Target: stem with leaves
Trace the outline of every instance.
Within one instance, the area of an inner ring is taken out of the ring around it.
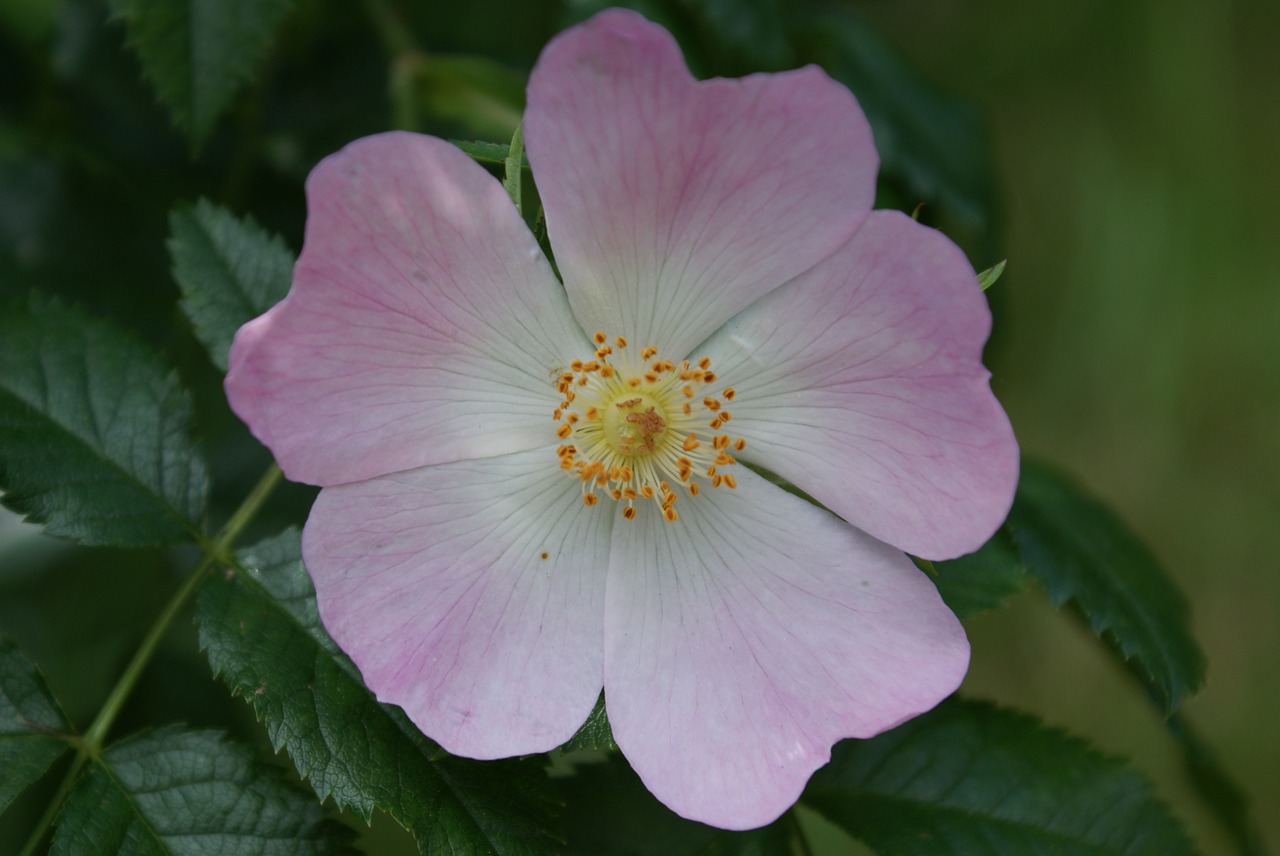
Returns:
[[[159,615],[83,736],[74,739],[76,755],[59,788],[19,856],[34,856],[86,763],[99,757],[111,727],[162,640],[179,614],[186,608],[213,566],[231,563],[231,547],[247,525],[256,515],[283,477],[279,467],[273,463],[244,501],[214,538],[200,540],[203,553],[201,560]]]

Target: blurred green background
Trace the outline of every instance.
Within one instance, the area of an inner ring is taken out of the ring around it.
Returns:
[[[1083,0],[1039,4],[1001,0],[868,0],[849,4],[797,3],[823,13],[852,9],[942,88],[980,106],[992,145],[997,218],[973,220],[962,197],[923,212],[965,244],[978,268],[1008,257],[1011,266],[992,294],[999,327],[989,352],[995,385],[1027,452],[1060,465],[1118,510],[1164,561],[1193,604],[1195,630],[1210,659],[1208,686],[1185,709],[1252,796],[1269,845],[1280,851],[1280,736],[1272,722],[1280,703],[1280,577],[1273,558],[1280,549],[1280,256],[1274,249],[1280,228],[1280,4],[1270,0]],[[217,466],[214,500],[225,515],[267,461],[221,401],[218,379],[178,314],[164,246],[170,206],[200,195],[254,216],[298,246],[302,220],[301,180],[314,160],[358,135],[408,123],[446,134],[500,139],[519,112],[520,80],[549,34],[596,2],[368,3],[299,0],[253,84],[194,153],[156,102],[107,7],[92,0],[6,0],[0,7],[0,295],[47,288],[121,322],[174,357],[195,392],[205,444]],[[0,521],[0,624],[42,664],[75,721],[85,723],[191,558],[185,552],[82,551],[48,542],[4,519]],[[1021,707],[1136,761],[1188,823],[1207,854],[1230,853],[1228,840],[1194,800],[1158,715],[1088,633],[1032,592],[970,623],[975,659],[964,691]],[[680,10],[666,21],[685,42],[695,68],[733,73],[785,66],[792,57],[768,27],[733,29],[738,4],[784,16],[791,7],[768,0],[654,0],[639,6]],[[121,728],[173,718],[233,728],[262,743],[245,707],[213,683],[188,631],[176,635],[150,672]],[[264,532],[302,514],[310,494],[298,488],[276,498],[259,528]],[[390,64],[398,23],[428,48],[427,61]],[[935,126],[940,153],[972,142]],[[910,208],[921,198],[899,185],[887,199]],[[379,8],[399,10],[401,18],[375,26]],[[833,835],[825,852],[843,852],[843,839]],[[706,38],[706,20],[720,21],[714,38]]]

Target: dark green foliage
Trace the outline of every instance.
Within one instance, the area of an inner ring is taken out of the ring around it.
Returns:
[[[1079,740],[1042,726],[1033,718],[983,703],[949,700],[931,712],[868,741],[848,740],[836,746],[831,763],[814,775],[802,800],[885,856],[941,856],[967,854],[1034,856],[1175,856],[1194,852],[1179,824],[1153,796],[1149,783],[1118,760],[1096,753]]]
[[[1070,603],[1079,609],[1092,629],[1110,643],[1141,672],[1170,714],[1186,696],[1203,685],[1205,658],[1190,632],[1188,604],[1154,556],[1112,512],[1059,475],[1040,464],[1024,461],[1017,497],[1008,523],[1024,566],[1041,582],[1055,605]]]
[[[78,784],[60,818],[50,856],[239,856],[335,856],[352,852],[347,845],[351,832],[326,818],[324,810],[303,791],[283,781],[278,770],[255,762],[248,750],[227,741],[220,733],[172,727],[130,738],[109,748]]]
[[[94,545],[142,546],[192,540],[200,530],[208,486],[205,463],[192,438],[192,412],[189,398],[176,376],[157,355],[105,321],[91,319],[55,301],[35,296],[23,305],[0,306],[0,481],[5,504],[44,526],[46,532]]]
[[[10,639],[0,636],[0,772],[0,812],[4,811],[24,788],[41,777],[68,747],[64,737],[70,730],[65,718],[38,670]]]
[[[992,166],[981,113],[973,106],[942,91],[900,56],[877,32],[853,15],[823,11],[797,16],[794,32],[804,60],[816,61],[851,89],[872,125],[883,171],[898,184],[899,203],[909,210],[919,204],[941,208],[941,221],[952,240],[979,252],[987,252],[986,239],[993,224]]]
[[[251,217],[241,220],[204,199],[193,206],[180,206],[171,213],[169,247],[174,276],[183,294],[181,305],[215,365],[225,372],[232,339],[241,325],[264,312],[284,297],[289,288],[294,258],[281,239],[260,228]]]
[[[423,853],[488,854],[532,854],[552,852],[557,829],[552,792],[541,767],[525,761],[477,762],[451,757],[417,731],[397,707],[379,704],[363,685],[354,666],[336,647],[319,624],[312,586],[301,564],[298,532],[291,531],[239,554],[240,569],[215,576],[204,585],[198,605],[199,636],[215,672],[238,694],[249,700],[277,750],[283,747],[318,794],[368,819],[374,806],[384,810],[413,832]]]
[[[238,89],[250,80],[282,17],[292,8],[294,0],[111,0],[115,12],[126,22],[129,44],[137,53],[144,73],[177,125],[183,129],[196,146],[204,140]]]
[[[621,758],[615,755],[605,762],[582,764],[576,767],[574,776],[560,782],[567,806],[565,820],[569,835],[567,853],[579,856],[777,856],[791,852],[790,843],[796,827],[785,817],[761,829],[742,832],[726,831],[683,819],[669,810],[648,793],[640,779]]]
[[[1024,569],[1006,531],[1002,528],[977,552],[952,560],[935,562],[933,580],[947,605],[962,619],[1001,606],[1007,599],[1021,590],[1027,577]]]

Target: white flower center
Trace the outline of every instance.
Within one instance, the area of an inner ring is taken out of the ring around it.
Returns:
[[[561,468],[582,481],[583,502],[590,507],[602,496],[624,503],[623,518],[634,519],[636,497],[655,500],[668,523],[677,520],[675,486],[696,497],[703,483],[715,488],[736,488],[734,476],[718,470],[737,463],[729,449],[742,450],[746,441],[716,432],[733,417],[723,405],[734,398],[735,391],[728,387],[707,395],[705,388],[717,379],[707,358],[678,365],[658,358],[656,347],[644,347],[637,362],[626,350],[627,341],[619,335],[610,345],[604,332],[595,333],[596,352],[592,361],[575,360],[555,381],[563,400],[552,416],[560,424],[556,434],[566,442],[558,447]]]

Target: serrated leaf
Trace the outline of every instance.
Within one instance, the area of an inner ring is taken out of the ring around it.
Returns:
[[[126,21],[128,45],[137,52],[144,73],[177,125],[183,129],[195,145],[203,141],[238,89],[250,80],[281,19],[293,5],[294,0],[110,0],[114,11]]]
[[[575,767],[574,775],[557,780],[565,802],[565,816],[568,840],[565,852],[571,856],[602,856],[606,854],[625,854],[629,856],[774,856],[791,852],[792,825],[781,819],[763,828],[741,832],[719,829],[679,817],[652,796],[621,756],[614,755],[604,762],[582,764]]]
[[[812,778],[802,800],[885,856],[968,856],[1028,856],[1181,856],[1195,852],[1179,824],[1153,796],[1149,782],[1122,762],[1095,752],[1080,740],[1044,726],[1032,717],[983,703],[951,699],[930,712],[871,740],[846,740],[835,747],[831,763]]]
[[[1026,574],[1007,532],[1002,528],[976,552],[955,559],[935,562],[933,579],[943,599],[958,617],[966,618],[997,607],[1022,589],[1026,579]]]
[[[587,719],[570,740],[560,747],[560,751],[564,753],[581,750],[616,750],[617,746],[613,737],[605,705],[603,692]]]
[[[275,769],[255,762],[249,749],[230,742],[222,733],[172,727],[130,738],[107,749],[76,786],[60,816],[50,856],[239,856],[328,856],[349,853],[350,830],[326,818],[324,809],[300,789],[286,783]]]
[[[1187,694],[1194,692],[1203,684],[1205,660],[1189,629],[1189,609],[1185,599],[1154,556],[1112,512],[1059,475],[1044,466],[1024,461],[1020,483],[1008,524],[1024,565],[1043,585],[1055,606],[1071,603],[1078,607],[1095,633],[1114,645],[1122,657],[1138,668],[1163,703],[1167,713],[1172,713]]]
[[[290,531],[239,554],[240,570],[211,578],[203,586],[197,608],[201,644],[215,670],[234,692],[245,696],[266,728],[273,747],[285,749],[318,794],[367,818],[376,805],[413,832],[423,854],[536,854],[553,852],[556,835],[555,798],[541,766],[525,761],[476,762],[452,757],[419,733],[398,708],[378,703],[361,682],[357,670],[328,637],[318,619],[312,586],[301,564],[298,532]]]
[[[61,735],[70,734],[70,726],[39,671],[11,639],[0,636],[0,771],[0,812],[4,811],[18,794],[46,773],[56,760],[69,746]]]
[[[173,266],[173,275],[183,294],[181,305],[215,365],[224,372],[227,368],[227,357],[234,335],[241,325],[256,317],[284,298],[290,286],[294,257],[281,239],[258,226],[251,217],[241,219],[202,198],[195,206],[181,205],[171,212],[168,247]]]
[[[45,527],[47,533],[97,545],[142,546],[190,541],[197,535],[205,504],[209,481],[203,460],[192,438],[192,405],[176,375],[158,355],[105,321],[91,319],[57,302],[34,296],[25,304],[0,306],[0,484],[5,504]]]

